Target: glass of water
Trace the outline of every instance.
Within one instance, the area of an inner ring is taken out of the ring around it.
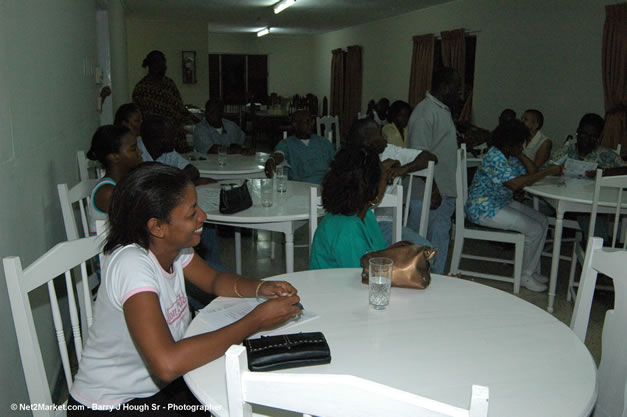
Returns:
[[[287,170],[288,168],[284,166],[278,166],[280,167],[276,167],[276,175],[277,187],[277,191],[282,193],[287,191]]]
[[[263,207],[271,207],[273,204],[273,179],[260,179],[261,185],[261,203]]]
[[[224,167],[226,165],[227,157],[227,150],[225,146],[219,144],[218,149],[218,163],[220,167]]]
[[[389,303],[391,287],[393,260],[385,257],[377,257],[369,259],[369,304],[377,310],[385,309]]]

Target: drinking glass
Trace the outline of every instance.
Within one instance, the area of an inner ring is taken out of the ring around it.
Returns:
[[[273,179],[261,179],[261,202],[263,207],[271,207],[273,204]]]
[[[276,175],[277,187],[277,191],[282,193],[287,191],[287,170],[288,168],[284,166],[278,166],[280,167],[276,167]]]
[[[388,258],[380,257],[376,257],[369,260],[369,303],[373,306],[375,310],[384,310],[389,303],[391,287],[393,260]]]
[[[226,165],[227,157],[227,150],[225,146],[219,144],[218,149],[218,163],[220,167],[224,167]]]

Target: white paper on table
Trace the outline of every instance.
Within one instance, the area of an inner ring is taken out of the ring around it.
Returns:
[[[589,162],[577,160],[571,158],[567,158],[565,162],[564,169],[564,175],[577,178],[581,177],[585,177],[586,171],[593,171],[597,169],[598,164],[595,162]]]
[[[296,208],[309,208],[309,197],[301,196],[291,196],[288,201],[288,204]]]
[[[198,204],[204,212],[211,211],[215,211],[219,209],[220,192],[220,188],[213,186],[198,186],[196,188]]]
[[[263,302],[252,298],[247,298],[243,299],[233,298],[234,300],[214,306],[210,304],[199,312],[198,318],[207,324],[205,328],[206,332],[214,331],[231,324],[240,319],[249,313],[257,306]],[[276,333],[277,330],[283,330],[312,320],[320,316],[316,313],[308,310],[303,310],[299,318],[290,319],[278,328],[270,331],[263,331],[256,334],[261,334]]]

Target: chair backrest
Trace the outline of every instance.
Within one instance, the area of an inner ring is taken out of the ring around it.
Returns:
[[[68,188],[67,184],[57,184],[60,203],[65,226],[66,234],[68,240],[74,240],[80,237],[88,237],[90,234],[88,216],[87,212],[88,208],[88,201],[92,191],[98,180],[94,179],[88,179],[80,182],[70,189]],[[80,215],[82,229],[79,233],[73,204],[77,204]],[[96,232],[94,229],[90,232]]]
[[[435,162],[429,160],[428,167],[422,170],[409,173],[409,178],[408,187],[406,195],[406,201],[403,220],[403,226],[407,225],[409,213],[411,195],[413,184],[413,177],[425,177],[425,186],[423,194],[423,201],[420,224],[418,233],[425,238],[428,232],[428,226],[430,207],[429,201],[430,202],[432,190],[434,174]]]
[[[229,413],[231,417],[252,417],[251,403],[297,412],[328,417],[353,417],[369,415],[382,415],[400,417],[435,417],[458,416],[477,417],[488,416],[489,388],[481,386],[473,385],[469,409],[464,409],[350,375],[248,372],[246,352],[244,346],[234,345],[226,351],[226,378]]]
[[[383,198],[377,207],[377,209],[386,208],[392,208],[393,214],[392,213],[393,231],[393,244],[401,240],[402,240],[403,214],[403,186],[399,184],[394,186],[391,192],[386,192]]]
[[[335,147],[337,152],[341,146],[339,123],[339,118],[336,116],[324,116],[322,117],[316,117],[316,129],[317,135],[327,137],[332,144],[335,140]]]
[[[457,194],[456,203],[456,211],[455,215],[456,221],[456,227],[464,227],[464,220],[465,216],[464,207],[468,196],[467,173],[467,152],[464,144],[457,150],[456,182],[456,190]]]
[[[620,237],[619,227],[621,216],[621,210],[625,205],[623,202],[623,190],[627,188],[627,175],[603,177],[601,169],[597,169],[596,173],[595,186],[593,197],[593,203],[589,223],[589,232],[590,236],[594,235],[597,214],[599,206],[602,190],[604,189],[608,190],[608,195],[609,199],[604,199],[604,203],[610,203],[616,206],[613,213],[614,219],[611,247],[616,247],[616,243]],[[624,241],[623,249],[627,249],[627,240]]]
[[[394,242],[402,241],[402,226],[403,192],[403,187],[400,185],[395,185],[391,193],[386,193],[377,208],[392,208],[393,210],[392,220],[393,224],[393,238]],[[310,251],[311,249],[314,235],[317,228],[319,211],[322,207],[321,197],[318,194],[318,188],[313,186],[310,188],[309,221]]]
[[[79,175],[79,180],[83,181],[87,180],[91,178],[101,178],[105,175],[105,170],[101,167],[99,163],[95,161],[89,160],[83,150],[77,150],[77,159]]]
[[[581,340],[585,341],[593,297],[598,273],[602,273],[613,280],[615,295],[614,309],[607,311],[602,332],[602,353],[600,365],[598,372],[598,387],[599,393],[594,416],[627,416],[627,402],[625,398],[625,392],[627,381],[627,352],[625,348],[627,344],[627,296],[627,250],[603,248],[603,239],[596,237],[590,237],[588,243],[575,305],[570,327]]]
[[[70,317],[71,329],[77,362],[81,359],[83,342],[81,335],[81,325],[75,298],[75,282],[86,282],[87,278],[86,262],[99,254],[104,236],[100,235],[61,243],[52,248],[29,266],[23,270],[20,258],[15,256],[7,257],[3,259],[6,282],[24,374],[31,403],[42,404],[53,404],[49,387],[29,298],[29,294],[47,284],[55,330],[63,369],[68,390],[72,383],[72,376],[65,332],[59,303],[60,299],[55,292],[54,278],[65,279],[66,300]],[[91,321],[92,317],[90,295],[87,285],[82,285],[83,292],[76,295],[83,298],[87,311],[86,317]],[[54,411],[33,411],[35,417],[51,416],[56,415]],[[80,274],[71,274],[74,268]]]
[[[312,186],[310,189],[309,212],[309,249],[311,254],[311,250],[316,229],[317,229],[318,219],[318,210],[322,208],[321,198],[318,194],[318,187]]]

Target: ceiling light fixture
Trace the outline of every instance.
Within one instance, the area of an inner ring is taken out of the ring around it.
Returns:
[[[270,33],[270,28],[268,27],[265,28],[257,32],[257,37],[261,37],[266,35]]]
[[[274,6],[274,13],[277,14],[281,12],[287,8],[293,5],[296,1],[297,0],[282,0]]]

